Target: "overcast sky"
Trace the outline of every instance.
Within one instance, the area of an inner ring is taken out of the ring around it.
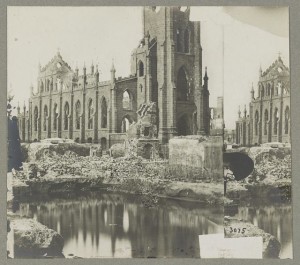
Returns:
[[[39,61],[43,67],[56,53],[58,48],[64,60],[74,69],[77,63],[81,73],[84,61],[89,72],[91,63],[98,64],[101,72],[100,80],[109,80],[112,60],[114,60],[117,76],[127,76],[130,71],[130,55],[142,37],[142,7],[8,7],[8,88],[15,96],[15,102],[19,101],[21,106],[29,97],[29,88],[31,84],[36,88]],[[201,21],[201,41],[203,49],[203,67],[208,66],[210,98],[210,106],[216,106],[217,96],[224,96],[225,123],[227,128],[234,128],[239,104],[243,107],[250,102],[250,92],[252,81],[257,91],[258,74],[260,65],[265,69],[277,59],[279,51],[285,64],[289,66],[288,8],[244,7],[191,7],[191,20]]]

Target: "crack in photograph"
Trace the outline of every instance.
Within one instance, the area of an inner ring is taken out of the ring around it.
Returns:
[[[7,11],[7,47],[8,51],[7,114],[8,145],[7,162],[7,258],[17,259],[80,258],[200,258],[293,259],[292,234],[290,101],[289,38],[289,7],[190,6],[72,6],[8,6]]]

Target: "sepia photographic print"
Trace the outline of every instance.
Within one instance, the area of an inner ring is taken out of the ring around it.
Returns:
[[[147,258],[192,258],[293,259],[291,150],[291,99],[289,37],[289,7],[238,6],[18,6],[7,6],[7,223],[7,259]]]

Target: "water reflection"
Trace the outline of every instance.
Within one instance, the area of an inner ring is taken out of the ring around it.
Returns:
[[[280,205],[264,206],[256,206],[238,207],[237,214],[236,212],[234,216],[238,218],[250,221],[253,224],[276,237],[281,243],[281,247],[280,258],[292,258],[292,208],[290,204],[278,204]]]
[[[72,254],[83,258],[100,257],[199,257],[199,246],[198,235],[223,232],[223,208],[205,208],[190,202],[179,202],[172,200],[163,200],[156,208],[145,208],[138,199],[128,195],[110,194],[93,194],[75,199],[58,199],[45,202],[20,204],[19,214],[33,218],[60,233],[66,242],[63,251],[65,256]]]

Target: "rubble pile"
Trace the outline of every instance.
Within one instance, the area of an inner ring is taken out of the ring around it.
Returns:
[[[49,150],[40,154],[39,159],[23,164],[23,171],[15,171],[15,178],[27,184],[30,188],[30,192],[41,192],[45,194],[57,193],[62,191],[85,190],[89,190],[89,188],[105,188],[110,190],[119,191],[141,195],[140,197],[143,204],[147,207],[151,207],[156,205],[160,196],[185,197],[210,203],[218,203],[222,200],[211,200],[212,197],[223,196],[223,186],[215,193],[215,188],[211,190],[207,193],[208,189],[203,187],[204,184],[203,179],[196,178],[192,180],[180,174],[176,175],[172,174],[172,165],[170,166],[167,160],[159,159],[151,160],[138,156],[129,153],[125,156],[115,158],[106,154],[101,156],[81,156],[72,151],[67,151],[62,155],[53,150]],[[192,185],[193,189],[189,186]]]
[[[173,181],[201,182],[201,179],[193,178],[194,179],[183,178],[183,176],[172,174],[172,169],[166,160],[158,159],[154,161],[150,161],[141,157],[132,155],[127,155],[124,157],[119,157],[115,158],[104,154],[102,157],[92,156],[80,156],[72,151],[68,151],[61,155],[54,151],[48,149],[46,153],[46,149],[39,157],[39,159],[33,162],[25,163],[23,165],[24,170],[16,172],[16,176],[21,179],[37,179],[42,178],[46,179],[64,175],[76,176],[90,178],[96,178],[101,177],[106,179],[106,181],[118,183],[125,179],[147,179],[152,181],[157,180],[166,182]]]
[[[255,162],[255,169],[252,175],[253,181],[261,181],[267,178],[274,181],[286,179],[291,179],[291,154],[290,150],[278,149],[271,149],[269,150],[265,150],[261,152],[256,153],[256,154],[253,158]]]

